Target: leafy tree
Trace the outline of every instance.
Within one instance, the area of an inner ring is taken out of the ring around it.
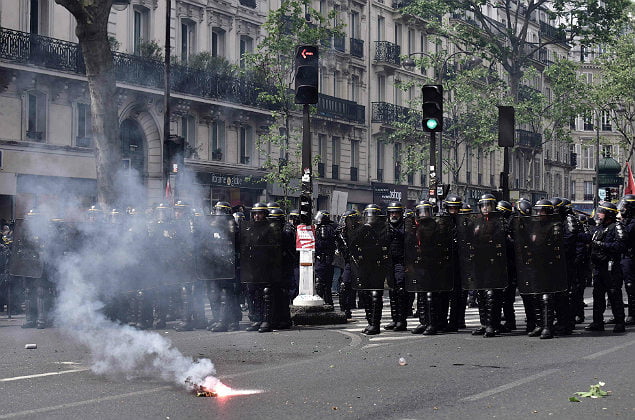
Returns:
[[[260,136],[258,142],[258,150],[263,154],[269,151],[269,144],[280,148],[282,158],[276,159],[268,154],[263,166],[268,172],[265,177],[267,181],[281,185],[287,195],[292,185],[292,180],[300,178],[301,168],[297,158],[301,152],[297,147],[301,142],[301,131],[292,126],[292,122],[298,111],[295,105],[292,86],[296,45],[319,45],[325,43],[341,31],[341,25],[336,23],[337,11],[333,10],[326,16],[322,16],[318,11],[312,8],[310,0],[283,0],[279,8],[270,11],[263,26],[265,36],[259,44],[255,52],[243,56],[246,66],[244,71],[250,73],[265,84],[274,87],[269,91],[260,93],[260,99],[277,110],[271,113],[273,123],[269,125],[268,132]]]
[[[80,0],[55,0],[57,4],[64,6],[75,18],[77,23],[76,32],[83,55],[91,102],[92,130],[95,141],[95,154],[98,203],[105,208],[117,202],[117,190],[115,186],[115,175],[121,165],[121,153],[117,107],[112,106],[111,102],[116,92],[115,75],[111,49],[107,28],[112,1]]]

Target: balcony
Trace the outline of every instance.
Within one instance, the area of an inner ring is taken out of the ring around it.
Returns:
[[[534,133],[526,130],[518,129],[516,131],[516,137],[518,142],[517,145],[521,147],[531,148],[538,149],[542,149],[542,135],[539,133]]]
[[[334,49],[341,52],[345,52],[345,42],[346,38],[344,36],[338,35],[334,35],[333,41],[333,45]]]
[[[219,149],[212,151],[211,158],[215,161],[222,161],[223,155],[222,151]]]
[[[76,145],[77,147],[88,148],[92,148],[93,146],[92,138],[88,137],[76,137]]]
[[[335,180],[338,180],[339,178],[339,165],[333,164],[332,167],[332,174],[331,178]]]
[[[379,63],[385,63],[396,66],[400,66],[400,46],[394,43],[386,41],[375,41],[375,55],[374,60]]]
[[[355,102],[323,94],[318,95],[317,114],[326,117],[351,121],[361,124],[365,124],[365,107]]]
[[[0,60],[33,65],[50,69],[85,75],[85,67],[83,57],[78,44],[4,28],[0,28]],[[268,109],[273,109],[272,105],[260,100],[258,95],[262,92],[273,92],[273,88],[244,77],[227,76],[195,69],[186,66],[174,65],[171,69],[171,90],[175,92]],[[164,62],[160,61],[116,52],[112,54],[116,81],[163,91]]]
[[[371,123],[380,123],[389,124],[395,122],[407,123],[410,119],[411,112],[415,112],[415,111],[405,107],[384,102],[374,102],[371,104],[372,108],[372,116]]]
[[[555,41],[559,43],[566,43],[566,33],[562,30],[551,25],[545,22],[540,22],[540,31],[542,35]]]
[[[364,41],[359,39],[351,38],[350,39],[350,54],[355,57],[359,58],[363,58],[364,56]]]
[[[395,9],[399,9],[407,6],[411,4],[413,0],[393,0],[392,3],[392,8]]]
[[[604,124],[603,122],[602,127],[602,131],[612,131],[612,125],[610,124]]]
[[[318,177],[321,178],[325,178],[325,165],[323,162],[319,162],[318,165]]]
[[[594,124],[592,123],[584,122],[583,129],[585,131],[593,131],[594,129]]]
[[[257,7],[256,0],[239,0],[239,3],[244,6],[247,7],[255,9]]]
[[[353,181],[358,181],[358,168],[356,167],[351,167],[350,170],[350,180]]]

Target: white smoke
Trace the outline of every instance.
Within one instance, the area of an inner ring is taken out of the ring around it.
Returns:
[[[155,332],[144,331],[112,321],[103,313],[109,299],[135,289],[134,279],[154,272],[146,267],[153,262],[142,260],[140,250],[147,242],[140,239],[140,232],[146,232],[146,220],[142,217],[135,221],[129,217],[127,229],[122,231],[109,224],[100,224],[99,231],[95,231],[95,224],[64,222],[75,229],[71,249],[63,253],[58,249],[62,244],[56,240],[56,231],[51,229],[48,221],[59,216],[59,209],[39,208],[43,216],[37,223],[29,222],[29,230],[42,238],[46,246],[43,258],[48,265],[57,289],[54,312],[55,326],[90,349],[93,370],[96,374],[119,375],[129,378],[140,377],[150,377],[172,382],[190,388],[194,385],[217,382],[213,363],[208,359],[194,359],[184,355],[166,338]],[[126,192],[120,201],[122,207],[128,202],[135,207],[139,205],[139,199],[146,196],[146,192],[138,181],[134,182],[127,172],[121,180]],[[155,255],[159,260],[165,256]],[[119,208],[120,212],[125,213],[125,209]]]

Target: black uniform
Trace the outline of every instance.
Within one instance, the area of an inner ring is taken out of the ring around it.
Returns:
[[[316,294],[324,299],[326,305],[333,305],[332,292],[332,285],[334,273],[334,268],[333,263],[336,246],[335,241],[335,228],[325,212],[319,212],[317,218],[323,213],[327,216],[317,221],[315,226],[316,232],[315,275],[315,284]]]

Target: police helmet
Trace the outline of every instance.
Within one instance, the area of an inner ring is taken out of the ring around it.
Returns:
[[[404,207],[402,203],[397,201],[394,201],[389,203],[386,209],[387,209],[387,213],[396,212],[402,212],[404,211]]]
[[[268,202],[266,205],[268,209],[269,210],[276,209],[280,209],[280,207],[279,203],[275,202],[271,201],[273,202]]]
[[[501,200],[500,202],[499,200],[496,206],[496,210],[497,210],[502,213],[505,217],[508,217],[512,215],[513,209],[511,203],[505,200]]]
[[[563,214],[565,210],[564,203],[561,197],[554,197],[549,199],[554,207],[554,212],[561,214]]]
[[[154,217],[156,222],[159,223],[163,223],[168,222],[170,218],[171,208],[167,205],[163,203],[160,203],[159,205],[155,207],[154,212]]]
[[[627,194],[622,197],[617,208],[624,217],[631,217],[635,216],[635,194]]]
[[[179,200],[174,204],[174,213],[175,219],[181,219],[185,217],[185,218],[189,216],[190,209],[190,205],[183,201]]]
[[[119,210],[115,208],[110,211],[107,218],[108,222],[112,224],[118,224],[121,222],[121,218],[122,214]]]
[[[495,211],[496,211],[496,205],[497,201],[494,195],[490,193],[487,193],[482,195],[478,202],[478,207],[481,212],[486,211],[490,212]]]
[[[383,216],[381,208],[377,205],[372,203],[367,205],[363,211],[364,218],[367,224],[371,224],[376,222],[380,220]]]
[[[417,219],[420,219],[424,217],[433,217],[434,207],[428,200],[421,200],[417,205],[415,208],[415,214]]]
[[[404,218],[414,217],[414,213],[415,214],[413,210],[409,208],[405,208],[407,209],[404,209]]]
[[[360,214],[357,210],[351,209],[344,211],[340,220],[340,226],[344,226],[345,225],[350,226],[359,222],[361,218]]]
[[[103,213],[101,209],[96,205],[93,205],[88,208],[86,217],[89,222],[97,222],[102,220],[103,218]]]
[[[243,212],[236,212],[232,214],[232,215],[236,223],[238,224],[244,220],[245,220],[245,216]]]
[[[253,215],[257,214],[261,214],[265,216],[265,218],[268,213],[268,208],[266,203],[260,202],[256,202],[252,207],[250,212],[253,219]]]
[[[281,222],[284,223],[285,217],[285,215],[283,211],[279,208],[273,208],[268,211],[267,219],[271,221]]]
[[[532,212],[532,206],[531,202],[525,199],[521,199],[516,203],[516,207],[518,211],[519,214],[523,216],[531,216]]]
[[[214,206],[214,214],[217,215],[228,215],[232,214],[232,209],[230,203],[229,203],[225,201],[218,201]]]
[[[549,215],[553,214],[554,212],[554,207],[551,201],[546,199],[542,199],[537,201],[533,207],[536,214]]]
[[[462,201],[461,197],[455,194],[449,194],[443,201],[443,203],[446,208],[453,207],[460,209],[462,206]]]
[[[472,213],[472,207],[467,203],[463,203],[461,208],[459,210],[459,214],[468,214]]]
[[[613,218],[613,219],[617,217],[618,210],[616,205],[610,202],[601,202],[598,206],[597,213],[600,213],[605,215],[605,217]]]
[[[314,220],[317,225],[325,224],[330,222],[330,214],[328,211],[324,210],[319,210],[315,216]]]
[[[573,211],[573,207],[571,202],[570,200],[566,198],[562,198],[562,203],[563,213],[570,213]]]

